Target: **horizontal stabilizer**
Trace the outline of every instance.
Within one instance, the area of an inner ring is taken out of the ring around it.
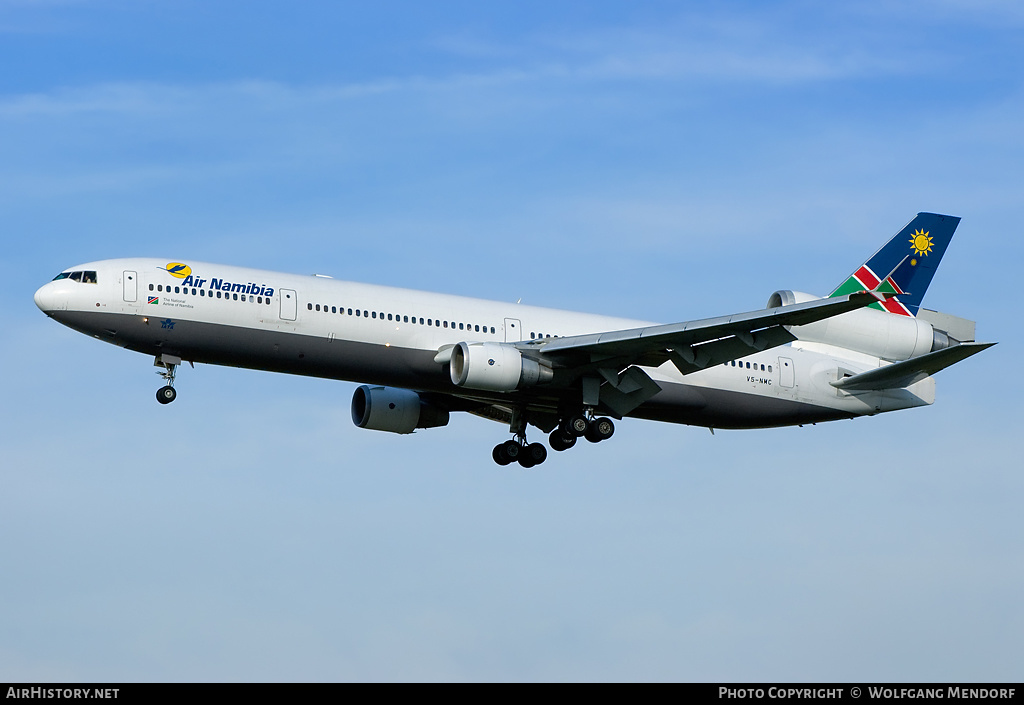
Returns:
[[[847,391],[881,390],[906,387],[990,347],[996,343],[963,343],[915,358],[838,380],[830,383],[834,387]]]

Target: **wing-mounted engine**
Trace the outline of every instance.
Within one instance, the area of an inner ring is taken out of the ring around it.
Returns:
[[[353,422],[360,428],[385,431],[402,434],[412,433],[415,429],[446,426],[449,422],[449,412],[429,404],[417,392],[399,388],[363,385],[356,389],[351,402],[351,411]]]
[[[535,360],[524,357],[520,351],[512,346],[499,343],[473,343],[461,342],[451,350],[450,365],[451,380],[457,386],[473,389],[492,391],[511,391],[515,389],[549,382],[554,378],[552,369]]]
[[[852,350],[885,360],[898,361],[907,360],[955,345],[958,341],[921,318],[895,314],[870,308],[862,308],[829,318],[801,326],[786,326],[788,331],[802,341],[820,343]],[[773,293],[768,302],[767,308],[802,303],[823,298],[800,292],[783,290]]]

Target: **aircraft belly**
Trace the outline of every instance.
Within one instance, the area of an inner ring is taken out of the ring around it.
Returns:
[[[171,354],[192,362],[222,365],[334,379],[452,393],[459,390],[451,382],[446,370],[432,361],[436,352],[298,334],[269,329],[243,327],[175,319],[172,328],[164,328],[162,320],[152,316],[146,324],[140,316],[93,312],[60,312],[55,319],[71,328],[134,351],[150,355]]]
[[[173,354],[188,361],[398,387],[467,398],[483,403],[524,404],[539,411],[554,411],[565,403],[566,390],[542,386],[510,393],[469,390],[453,385],[446,368],[433,362],[435,351],[312,336],[266,328],[256,328],[174,319],[169,327],[166,319],[105,312],[62,311],[51,315],[64,325],[134,351],[150,355]],[[718,428],[765,428],[848,418],[859,414],[773,395],[659,380],[662,391],[627,416],[667,422]]]
[[[661,382],[662,392],[633,412],[628,416],[659,421],[725,429],[767,428],[820,422],[853,417],[858,414],[820,405],[769,395],[702,386],[698,387],[682,384]],[[704,403],[700,406],[693,402],[700,397]]]

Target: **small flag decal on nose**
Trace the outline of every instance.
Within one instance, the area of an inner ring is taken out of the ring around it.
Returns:
[[[159,304],[159,297],[155,296],[148,296],[148,304]]]

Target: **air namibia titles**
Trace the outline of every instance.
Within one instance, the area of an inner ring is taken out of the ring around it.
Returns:
[[[274,292],[273,288],[263,285],[250,282],[244,284],[227,282],[229,281],[216,278],[212,278],[207,286],[207,280],[191,274],[182,281],[182,286],[201,288],[205,286],[211,290],[217,290],[236,293],[240,293],[272,297]]]

